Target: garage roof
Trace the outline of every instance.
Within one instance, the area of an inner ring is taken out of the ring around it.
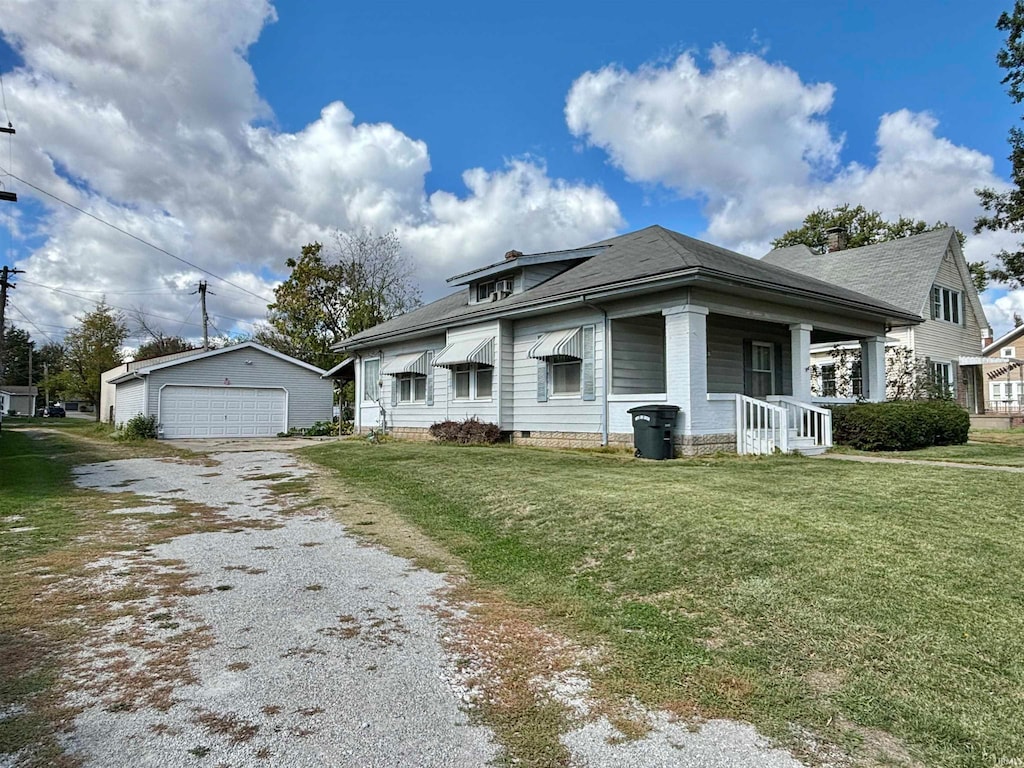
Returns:
[[[212,350],[200,351],[196,354],[142,367],[111,380],[112,384],[117,384],[141,377],[155,371],[218,356],[225,353],[249,349],[254,349],[323,376],[326,372],[322,369],[254,342],[243,342],[243,343]]]

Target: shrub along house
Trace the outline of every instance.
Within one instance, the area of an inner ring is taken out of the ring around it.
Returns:
[[[681,408],[672,437],[683,453],[718,451],[824,450],[831,438],[829,413],[812,405],[809,356],[812,343],[853,342],[863,350],[865,398],[885,399],[884,349],[886,333],[894,327],[921,323],[917,313],[655,226],[576,249],[532,254],[511,251],[500,261],[448,280],[460,289],[446,297],[353,336],[335,347],[349,354],[356,381],[355,429],[363,433],[384,423],[396,436],[424,436],[432,422],[473,417],[498,424],[511,442],[569,446],[632,445],[630,408],[643,404],[671,404]]]

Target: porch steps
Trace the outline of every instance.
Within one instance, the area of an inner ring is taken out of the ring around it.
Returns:
[[[814,439],[810,437],[797,437],[797,429],[789,429],[789,446],[791,450],[807,456],[813,456],[825,453],[828,449],[826,446],[816,445]]]

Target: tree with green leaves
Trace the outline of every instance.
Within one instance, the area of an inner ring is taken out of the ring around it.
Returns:
[[[30,359],[34,353],[35,342],[31,338],[28,332],[11,324],[7,324],[4,330],[3,358],[0,362],[1,381],[6,384],[22,386],[32,384],[37,377],[33,375],[33,381],[29,382],[30,372]]]
[[[180,336],[167,336],[161,334],[151,338],[139,346],[134,355],[134,360],[140,360],[192,350],[192,346]]]
[[[122,314],[117,312],[102,299],[93,311],[79,318],[79,325],[67,333],[64,340],[66,371],[72,393],[95,405],[100,402],[101,384],[101,373],[123,363],[121,348],[128,334],[128,327]],[[97,408],[96,417],[97,421],[100,415]]]
[[[337,357],[329,348],[343,339],[420,305],[420,293],[413,276],[413,264],[403,253],[397,235],[393,232],[380,235],[365,229],[354,233],[335,232],[328,247],[316,241],[303,246],[298,259],[288,259],[286,264],[291,270],[290,277],[275,289],[275,302],[268,307],[268,323],[257,328],[253,335],[255,341],[324,368],[332,367]]]
[[[985,230],[995,231],[1004,230],[1018,234],[1024,232],[1024,131],[1014,126],[1009,132],[1012,189],[1001,193],[991,188],[976,189],[976,193],[986,213],[975,220],[975,233]],[[1007,34],[1005,47],[996,54],[997,64],[1007,72],[1001,82],[1009,87],[1007,91],[1014,104],[1024,102],[1024,0],[1017,0],[1011,12],[1002,12],[995,27]],[[1000,265],[990,271],[991,278],[1007,283],[1013,288],[1024,288],[1024,243],[1020,243],[1014,252],[1004,250],[996,255]]]
[[[802,244],[821,254],[827,250],[828,230],[838,227],[844,228],[847,235],[847,247],[854,248],[907,237],[951,226],[944,222],[938,221],[930,226],[923,220],[916,220],[901,216],[894,221],[886,221],[878,211],[870,211],[861,205],[844,204],[831,209],[820,208],[808,214],[800,227],[790,230],[771,242],[772,248],[781,248]],[[984,262],[972,262],[968,264],[974,284],[980,292],[987,286],[988,275]],[[958,228],[955,233],[962,248],[966,238]]]

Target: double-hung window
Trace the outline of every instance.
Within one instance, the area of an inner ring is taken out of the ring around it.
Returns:
[[[380,394],[380,362],[379,358],[363,360],[363,380],[362,384],[363,396],[363,401],[375,401],[379,400]]]
[[[474,364],[461,364],[453,367],[452,371],[454,400],[483,400],[490,399],[492,394],[493,368],[489,366]]]
[[[951,363],[937,362],[931,362],[931,377],[933,386],[943,394],[950,394],[954,393],[953,367]]]
[[[396,383],[398,387],[398,401],[404,403],[425,402],[426,398],[427,380],[427,375],[414,373],[399,374],[396,378]]]
[[[932,314],[934,318],[959,325],[962,324],[963,308],[963,294],[959,291],[935,285],[932,290]]]
[[[837,394],[836,369],[836,365],[832,363],[824,364],[819,367],[820,385],[821,396],[826,397],[835,397]]]
[[[863,397],[863,369],[861,360],[853,360],[850,365],[851,385],[852,395],[855,397]]]
[[[763,397],[773,394],[774,368],[774,344],[766,342],[752,341],[751,346],[751,397]]]

